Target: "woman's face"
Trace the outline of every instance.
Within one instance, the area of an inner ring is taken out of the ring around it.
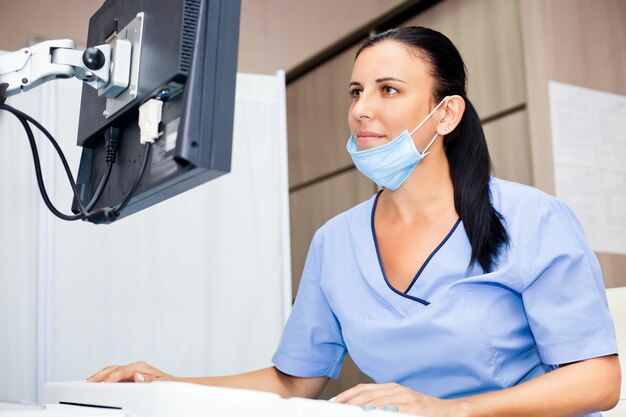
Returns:
[[[349,112],[348,123],[360,151],[388,143],[404,130],[412,131],[430,112],[433,106],[431,94],[434,80],[427,72],[426,64],[418,54],[411,55],[402,43],[387,40],[363,50],[356,60],[353,69],[349,90],[352,100]],[[418,151],[422,151],[436,132],[438,119],[436,113],[412,136]]]

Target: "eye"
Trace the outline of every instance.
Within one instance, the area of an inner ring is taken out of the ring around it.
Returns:
[[[389,95],[394,95],[400,92],[395,88],[387,85],[381,87],[381,89],[384,94]]]
[[[353,88],[349,90],[349,94],[350,96],[353,100],[358,98],[360,95],[362,91],[362,89],[358,88]]]

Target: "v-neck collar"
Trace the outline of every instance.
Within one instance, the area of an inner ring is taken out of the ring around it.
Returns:
[[[391,285],[386,275],[380,253],[378,241],[376,236],[374,219],[378,201],[383,189],[376,194],[371,211],[371,232],[378,261],[378,265],[385,283],[393,292],[401,296],[420,303],[424,305],[429,305],[430,303],[423,299],[408,294],[411,289],[421,274],[435,254],[439,251],[453,234],[460,222],[460,217],[455,223],[449,232],[434,250],[430,254],[426,259],[416,274],[406,290],[403,292],[397,289]]]

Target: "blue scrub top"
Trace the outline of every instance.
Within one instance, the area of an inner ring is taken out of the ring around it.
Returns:
[[[486,274],[476,263],[468,270],[471,248],[462,221],[458,222],[427,260],[406,292],[396,291],[387,281],[381,266],[373,225],[374,212],[379,194],[330,220],[316,232],[307,257],[297,297],[278,348],[272,360],[277,368],[287,374],[303,377],[338,377],[347,350],[360,369],[378,383],[395,382],[422,393],[445,399],[455,398],[507,388],[551,371],[557,365],[617,353],[616,341],[598,261],[586,242],[581,226],[571,211],[560,201],[532,187],[492,178],[490,185],[493,205],[503,216],[511,244],[501,255],[494,271]]]

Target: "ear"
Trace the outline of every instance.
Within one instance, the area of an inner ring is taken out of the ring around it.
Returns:
[[[464,113],[465,107],[465,101],[460,95],[454,95],[448,97],[438,112],[440,120],[437,126],[437,133],[440,135],[446,135],[450,133],[458,126]]]

